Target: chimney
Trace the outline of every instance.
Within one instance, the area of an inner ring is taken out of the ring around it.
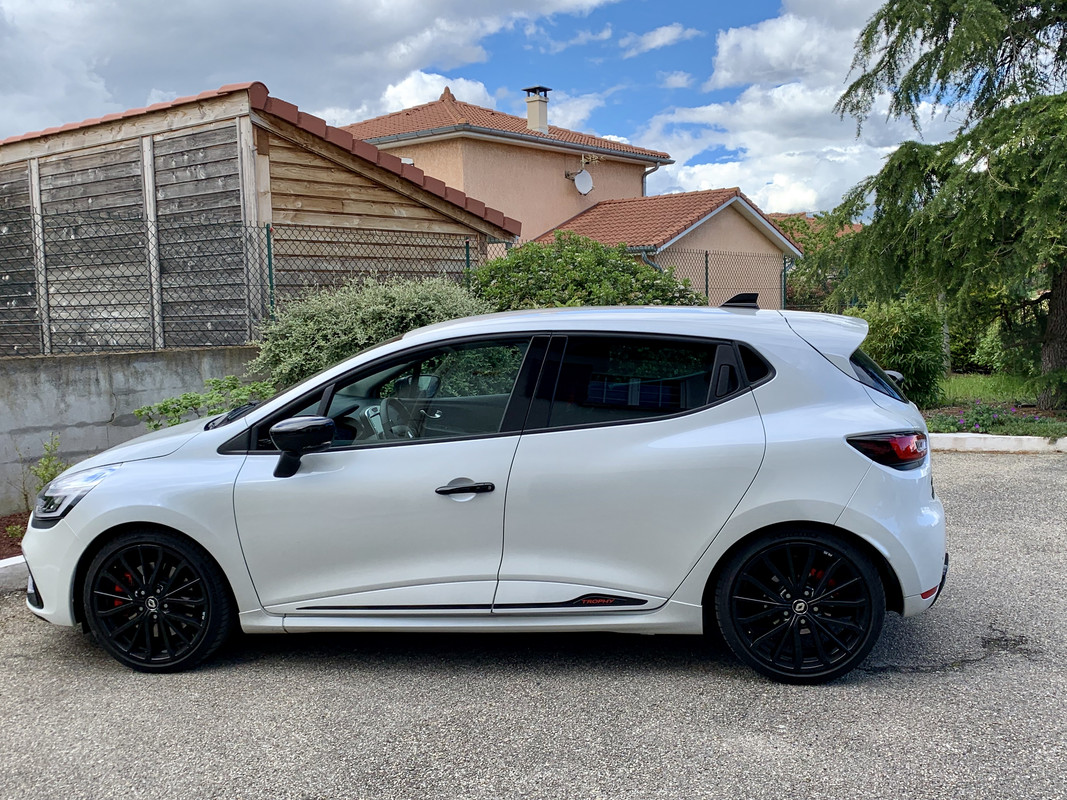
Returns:
[[[548,133],[548,121],[547,117],[548,93],[552,89],[542,86],[534,86],[523,89],[527,94],[526,100],[527,106],[527,126],[529,130],[537,131],[543,133]]]

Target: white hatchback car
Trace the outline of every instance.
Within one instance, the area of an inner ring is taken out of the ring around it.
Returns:
[[[39,496],[23,546],[30,571],[28,608],[56,625],[84,624],[112,656],[136,670],[167,671],[192,667],[213,654],[236,624],[246,632],[371,631],[611,631],[698,634],[716,623],[735,655],[761,673],[786,682],[813,683],[838,677],[862,662],[878,638],[886,610],[912,616],[934,604],[947,571],[943,509],[933,490],[924,420],[885,373],[859,349],[868,327],[859,319],[794,312],[663,307],[659,308],[574,308],[488,315],[430,326],[370,349],[258,405],[147,435],[82,462],[53,481]]]

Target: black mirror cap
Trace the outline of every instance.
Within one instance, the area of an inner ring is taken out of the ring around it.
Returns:
[[[306,417],[301,416],[284,420],[272,426],[269,432],[271,440],[282,453],[274,473],[275,477],[290,477],[299,469],[300,457],[305,454],[325,450],[330,446],[335,434],[335,424],[332,419],[314,416]]]

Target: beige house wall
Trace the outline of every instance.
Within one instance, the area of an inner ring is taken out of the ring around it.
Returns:
[[[728,206],[670,246],[673,248],[704,250],[712,250],[739,253],[768,253],[782,255],[787,251],[768,236],[766,228],[758,227],[732,206]]]
[[[728,206],[655,256],[658,265],[673,268],[678,277],[688,279],[695,290],[707,294],[709,305],[718,306],[736,294],[744,292],[756,292],[759,296],[758,301],[760,308],[781,309],[781,279],[784,257],[790,254],[770,238],[766,229],[753,223],[732,206]]]
[[[579,154],[459,137],[453,139],[424,143],[396,143],[381,147],[394,155],[413,159],[416,167],[521,222],[523,240],[533,239],[603,200],[642,197],[645,164],[606,159],[584,166],[593,178],[594,188],[588,195],[582,196],[565,174],[583,169]]]

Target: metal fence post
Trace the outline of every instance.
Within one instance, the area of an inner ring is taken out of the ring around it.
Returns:
[[[787,302],[787,272],[792,263],[792,258],[789,256],[783,256],[783,262],[781,274],[781,292],[780,297],[781,303],[780,308],[785,310]]]
[[[704,253],[705,291],[705,295],[710,305],[710,294],[709,271],[709,251],[705,250]]]
[[[275,321],[275,293],[273,259],[272,225],[268,223],[264,226],[266,238],[267,253],[268,301],[269,317],[271,321]]]
[[[470,238],[464,239],[465,251],[464,287],[469,289],[470,285],[471,253]]]

